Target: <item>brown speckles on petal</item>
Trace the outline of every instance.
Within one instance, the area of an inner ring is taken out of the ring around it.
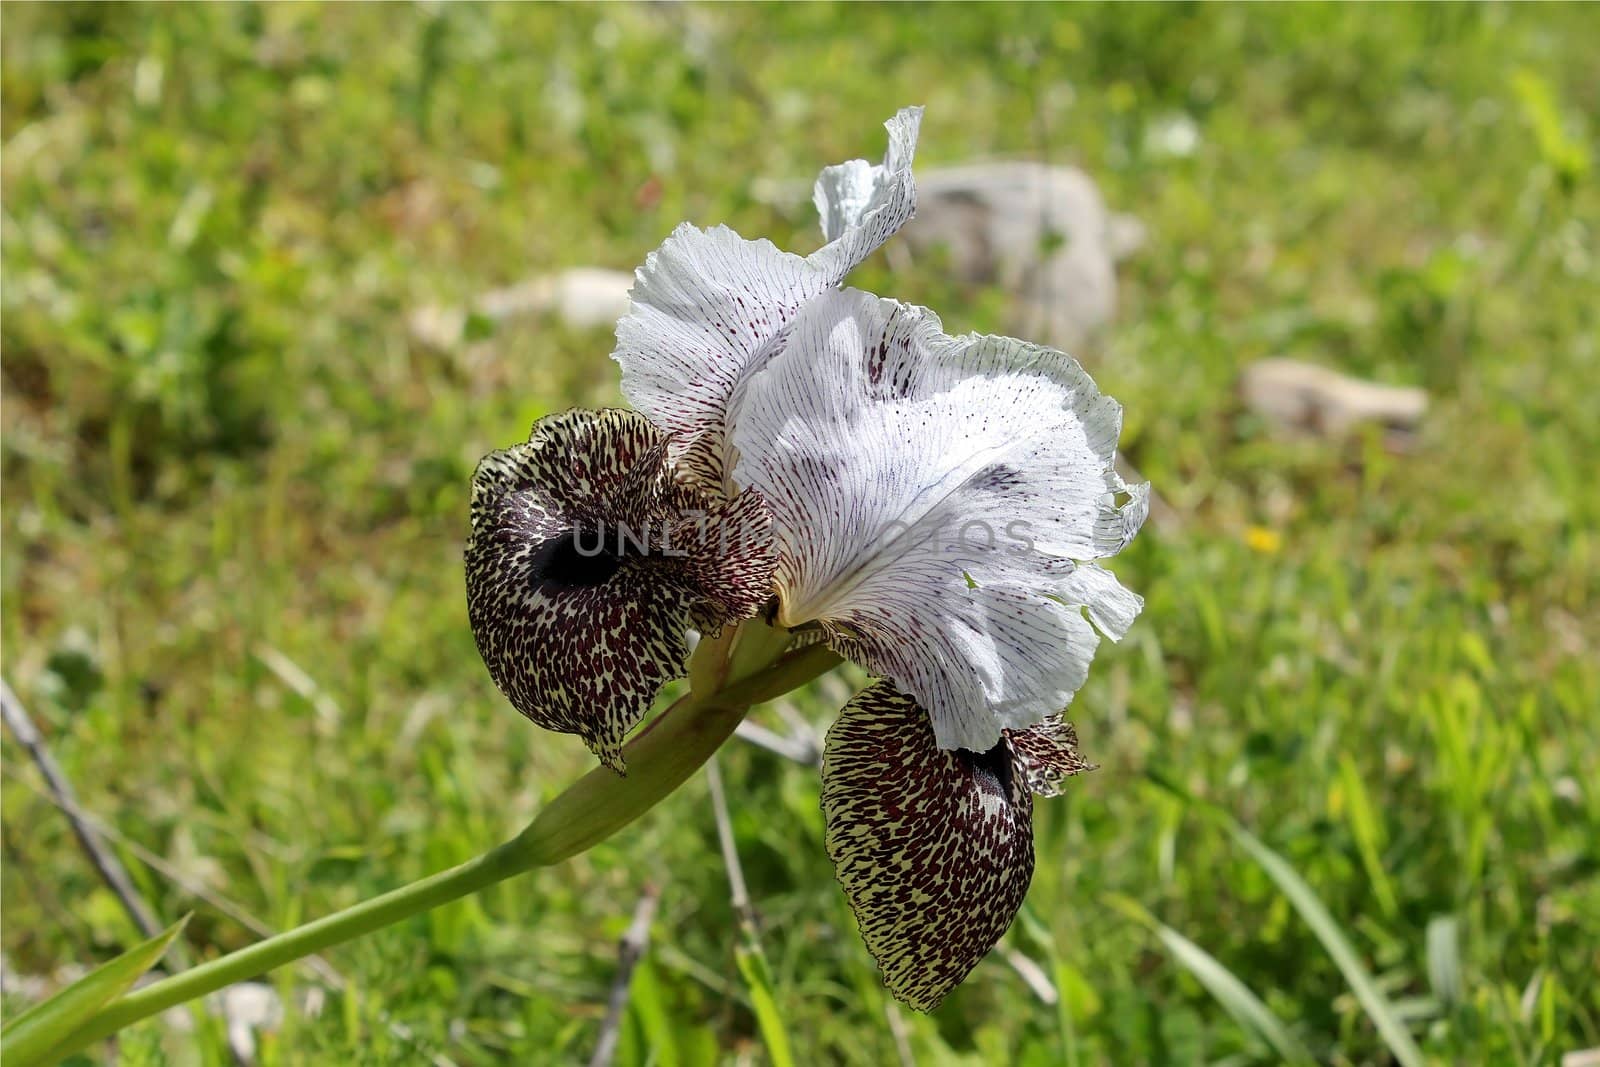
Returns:
[[[1082,758],[1077,749],[1075,729],[1058,714],[1028,729],[1007,732],[1007,738],[1019,771],[1028,790],[1037,796],[1050,797],[1059,795],[1066,778],[1095,769],[1095,765]]]
[[[1000,938],[1023,900],[1032,873],[1031,798],[1000,778],[981,756],[938,750],[925,714],[912,701],[881,681],[853,699],[829,732],[824,757],[823,798],[829,852],[866,944],[893,995],[917,1010],[931,1010],[953,989]]]
[[[691,624],[707,631],[755,613],[770,595],[773,563],[768,515],[759,494],[746,493],[730,500],[698,493],[675,482],[667,462],[667,440],[638,412],[568,412],[539,421],[527,443],[486,456],[474,476],[470,534],[466,554],[469,616],[480,653],[497,685],[517,709],[544,728],[579,734],[607,767],[622,772],[621,741],[643,716],[662,684],[685,673],[688,654],[685,631]]]
[[[1004,934],[1024,899],[1033,869],[1031,789],[1054,791],[1063,777],[1086,767],[1076,755],[1070,730],[1057,719],[1029,730],[1009,732],[987,753],[939,750],[926,711],[882,680],[852,699],[828,733],[823,765],[823,796],[827,847],[866,944],[894,995],[915,1009],[932,1010]]]

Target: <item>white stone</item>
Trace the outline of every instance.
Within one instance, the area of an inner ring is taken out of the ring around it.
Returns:
[[[900,235],[916,253],[943,249],[956,276],[973,284],[995,284],[1015,295],[1016,305],[1008,328],[1020,335],[1070,351],[1086,342],[1113,319],[1116,311],[1116,263],[1134,253],[1144,241],[1144,228],[1135,218],[1110,212],[1094,181],[1080,169],[1035,161],[978,163],[917,173],[918,214]]]
[[[594,328],[613,325],[628,309],[628,293],[634,279],[630,273],[595,267],[578,267],[528,279],[514,285],[485,292],[469,306],[429,306],[414,311],[409,320],[410,333],[419,343],[446,351],[463,343],[470,314],[498,324],[522,317],[550,314],[573,328]]]

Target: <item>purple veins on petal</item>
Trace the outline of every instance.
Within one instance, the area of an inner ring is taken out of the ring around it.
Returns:
[[[1102,635],[1117,640],[1130,628],[1143,603],[1097,563],[1124,548],[1145,517],[1146,486],[1124,484],[1113,465],[1122,409],[1066,354],[1006,337],[948,336],[932,311],[846,288],[817,297],[795,318],[782,351],[749,381],[734,429],[735,483],[762,492],[773,514],[781,624],[821,623],[835,649],[915,697],[930,715],[941,748],[987,751],[1005,731],[1030,727],[1069,704],[1086,679]]]
[[[838,286],[849,272],[900,229],[915,213],[915,190],[911,166],[922,109],[906,107],[888,120],[889,146],[881,165],[858,160],[824,169],[814,192],[826,244],[808,257],[785,252],[766,240],[748,240],[723,225],[704,230],[683,222],[637,269],[628,312],[619,322],[614,357],[622,370],[622,391],[628,401],[672,437],[672,459],[679,468],[705,485],[727,488],[733,459],[728,434],[749,379],[784,346],[789,326],[808,302]]]

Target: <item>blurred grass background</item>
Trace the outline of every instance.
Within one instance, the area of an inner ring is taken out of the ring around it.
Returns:
[[[1071,713],[1097,771],[1037,810],[1038,873],[1008,946],[1040,963],[1062,996],[1047,1006],[994,956],[931,1018],[896,1010],[859,941],[822,847],[816,773],[739,744],[720,757],[779,1011],[801,1064],[1267,1062],[1273,1058],[1128,911],[1124,895],[1216,957],[1325,1062],[1382,1064],[1390,1054],[1338,970],[1274,884],[1228,834],[1146,780],[1154,770],[1226,809],[1286,857],[1320,896],[1430,1056],[1447,1063],[1547,1063],[1600,1041],[1600,538],[1600,389],[1597,9],[1583,6],[1165,7],[6,5],[2,32],[5,675],[41,724],[87,806],[199,885],[282,927],[464,859],[509,833],[591,761],[575,741],[532,729],[492,690],[466,628],[460,559],[471,466],[553,409],[618,401],[609,331],[509,324],[467,359],[411,344],[406,312],[569,265],[631,269],[683,217],[806,250],[818,243],[808,210],[777,211],[752,191],[882,147],[881,121],[903,103],[927,104],[919,166],[1001,155],[1080,164],[1151,236],[1122,274],[1119,322],[1079,356],[1127,409],[1125,451],[1173,508],[1115,567],[1149,605],[1129,640],[1104,652]],[[633,828],[586,856],[330,953],[350,985],[314,1018],[296,1009],[261,1047],[262,1063],[571,1062],[592,1048],[624,927],[646,882],[662,887],[661,907],[622,1035],[621,1063],[763,1062],[750,995],[733,964],[737,933],[702,776]],[[13,971],[37,975],[109,955],[137,939],[9,735],[4,750],[4,952]],[[1276,438],[1234,398],[1241,366],[1282,354],[1429,391],[1434,404],[1414,449]],[[1000,327],[1004,296],[949,283],[929,261],[892,275],[880,255],[857,274],[863,286],[938,308],[952,332]],[[193,908],[189,948],[204,957],[251,940],[237,921],[127,855],[143,890],[167,919]],[[229,1062],[219,1027],[185,1035],[148,1023],[121,1043],[124,1062]],[[1192,153],[1164,152],[1158,131],[1178,119],[1199,131]],[[820,722],[844,699],[837,683],[797,702]],[[294,1005],[310,980],[292,968],[273,977]]]

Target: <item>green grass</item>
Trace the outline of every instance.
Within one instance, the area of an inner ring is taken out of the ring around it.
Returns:
[[[833,7],[7,6],[3,34],[4,669],[91,809],[207,891],[199,897],[124,854],[163,919],[194,911],[183,941],[200,958],[250,941],[217,896],[281,928],[466,858],[513,831],[591,760],[576,741],[532,729],[491,688],[466,627],[460,558],[471,465],[549,410],[617,401],[610,335],[529,322],[502,329],[469,358],[410,345],[406,311],[570,264],[631,268],[683,217],[814,248],[814,219],[764,205],[757,180],[808,178],[822,164],[882,150],[880,123],[901,103],[927,104],[920,163],[1021,154],[1082,164],[1151,237],[1123,272],[1118,323],[1080,356],[1127,409],[1126,452],[1171,506],[1115,567],[1148,605],[1129,640],[1104,652],[1071,714],[1097,771],[1037,810],[1038,873],[1009,946],[1038,962],[1064,995],[1051,1007],[995,956],[930,1018],[895,1009],[857,937],[823,849],[816,773],[738,745],[720,759],[766,967],[751,992],[703,778],[594,852],[329,954],[349,984],[314,1018],[295,1010],[261,1049],[265,1064],[419,1062],[386,1019],[462,1064],[577,1061],[593,1047],[622,933],[646,881],[663,887],[652,945],[635,980],[619,1063],[764,1062],[755,1004],[769,996],[799,1063],[896,1063],[896,1027],[920,1063],[1272,1062],[1250,1018],[1326,1063],[1387,1063],[1391,1048],[1313,926],[1228,827],[1151,782],[1151,774],[1230,813],[1305,882],[1422,1054],[1437,1063],[1545,1063],[1600,1042],[1600,491],[1600,201],[1594,143],[1600,120],[1594,7]],[[4,953],[25,974],[107,959],[141,939],[99,883],[11,737],[4,748]],[[1276,439],[1234,397],[1240,367],[1279,354],[1429,390],[1434,404],[1414,450]],[[952,330],[1000,327],[1003,298],[954,285],[927,262],[893,275],[880,256],[858,272],[861,285],[938,308]],[[219,1027],[188,1036],[148,1023],[121,1044],[125,1062],[229,1062]],[[1160,156],[1148,131],[1181,113],[1201,131],[1192,156]],[[844,698],[824,685],[798,702],[821,722]],[[316,684],[310,697],[282,681],[284,656]],[[273,978],[294,999],[312,978],[291,969]]]

